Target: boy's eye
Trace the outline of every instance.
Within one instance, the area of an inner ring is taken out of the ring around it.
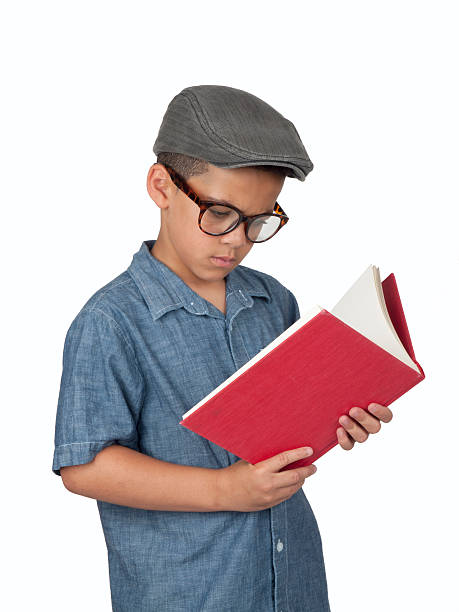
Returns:
[[[213,216],[221,218],[222,217],[228,216],[230,213],[229,211],[223,212],[225,211],[218,210],[214,210],[213,206],[210,210],[210,211],[213,215]]]

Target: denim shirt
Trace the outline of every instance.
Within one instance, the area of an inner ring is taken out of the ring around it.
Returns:
[[[179,276],[149,252],[156,240],[146,240],[135,254],[129,267],[90,297],[71,323],[65,339],[62,372],[56,417],[55,444],[52,471],[60,476],[60,467],[90,462],[104,447],[118,443],[165,462],[216,469],[231,465],[240,458],[179,424],[184,414],[299,318],[298,304],[293,294],[272,276],[240,264],[226,275],[226,315],[191,289]],[[302,488],[288,499],[264,511],[215,511],[203,512],[144,510],[96,500],[107,547],[112,605],[114,612],[329,612],[329,606],[322,546],[318,525]]]

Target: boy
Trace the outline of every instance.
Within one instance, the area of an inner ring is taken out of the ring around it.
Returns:
[[[324,612],[330,610],[320,532],[301,485],[315,470],[315,465],[279,472],[283,466],[309,454],[306,449],[294,449],[252,465],[178,424],[183,414],[231,375],[301,316],[294,295],[271,275],[239,265],[255,243],[271,239],[289,219],[277,203],[286,175],[303,181],[313,166],[293,124],[263,101],[245,91],[223,86],[204,85],[185,88],[169,103],[153,149],[158,159],[148,172],[147,191],[162,212],[158,239],[144,241],[127,269],[95,293],[76,316],[67,332],[57,414],[53,468],[70,491],[96,499],[108,550],[112,608],[117,612]],[[374,417],[359,408],[354,420],[337,434],[343,449],[379,430],[379,418],[390,420],[389,408],[378,406]]]

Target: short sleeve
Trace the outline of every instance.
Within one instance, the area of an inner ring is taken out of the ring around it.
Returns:
[[[290,325],[296,322],[300,317],[300,313],[298,303],[295,296],[290,290],[287,289],[286,288],[289,302],[289,317]]]
[[[54,451],[52,469],[55,474],[60,475],[60,467],[88,463],[104,448],[115,442],[138,450],[137,425],[144,385],[133,348],[114,319],[99,309],[83,310],[73,320],[66,334],[63,355],[63,366],[58,401],[55,428]]]

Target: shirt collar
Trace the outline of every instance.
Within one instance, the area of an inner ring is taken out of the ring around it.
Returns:
[[[174,272],[165,264],[152,255],[150,251],[156,240],[147,240],[142,242],[140,249],[134,255],[132,261],[127,271],[131,276],[145,299],[154,320],[156,320],[169,311],[183,307],[192,314],[212,314],[209,310],[210,303],[195,292]],[[271,301],[271,296],[262,282],[255,274],[250,273],[251,269],[244,266],[239,265],[230,271],[226,277],[227,289],[227,295],[233,292],[245,307],[251,307],[253,303],[253,297],[262,297]]]

